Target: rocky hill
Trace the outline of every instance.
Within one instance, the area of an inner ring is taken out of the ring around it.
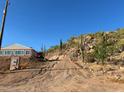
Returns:
[[[64,91],[69,92],[74,91],[72,92],[82,91],[99,92],[99,91],[103,92],[108,91],[108,92],[117,91],[124,91],[124,38],[124,29],[118,29],[117,31],[113,32],[108,32],[104,33],[100,32],[93,34],[82,35],[78,37],[74,37],[69,40],[65,43],[60,42],[60,45],[55,46],[49,49],[46,55],[46,56],[49,60],[49,61],[42,63],[33,62],[32,64],[32,68],[20,70],[18,71],[11,71],[13,72],[8,71],[3,73],[0,73],[0,91],[32,91],[30,92],[35,91],[39,92],[44,91],[51,92],[58,91],[56,92]],[[31,68],[31,63],[30,66]]]
[[[81,61],[81,60],[86,62],[95,63],[93,62],[99,63],[103,61],[105,62],[103,63],[107,63],[118,64],[123,65],[124,55],[124,29],[118,29],[117,31],[109,32],[99,32],[92,34],[81,35],[77,37],[73,37],[69,40],[66,42],[62,44],[62,50],[60,49],[61,45],[58,45],[53,47],[48,50],[48,54],[51,55],[58,55],[65,54],[69,55],[72,60],[77,61]]]

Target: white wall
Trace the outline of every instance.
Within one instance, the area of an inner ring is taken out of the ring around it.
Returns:
[[[0,56],[13,56],[11,55],[20,56],[27,56],[25,55],[30,56],[32,54],[32,50],[0,50]]]

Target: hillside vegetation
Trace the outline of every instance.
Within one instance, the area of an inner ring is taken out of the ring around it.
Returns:
[[[48,50],[48,54],[52,53],[52,54],[56,53],[56,54],[58,53],[59,55],[66,54],[66,52],[72,50],[69,55],[72,60],[77,61],[81,60],[85,62],[93,62],[105,64],[106,63],[123,64],[122,62],[124,57],[123,53],[124,49],[124,29],[118,29],[118,30],[110,32],[100,32],[89,34],[79,35],[81,36],[76,37],[72,37],[66,42],[62,43],[61,39],[60,42],[60,44],[52,47]]]

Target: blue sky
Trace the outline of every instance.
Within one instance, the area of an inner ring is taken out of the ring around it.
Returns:
[[[24,45],[32,47],[37,50],[40,50],[42,44],[45,44],[47,48],[54,45],[59,44],[59,40],[62,39],[64,41],[68,40],[71,36],[77,36],[81,34],[89,33],[93,33],[99,31],[110,31],[114,30],[118,28],[123,28],[124,26],[124,0],[10,0],[11,3],[8,9],[8,13],[6,23],[3,41],[3,46],[6,46],[15,43],[25,44]],[[4,4],[5,4],[5,0],[0,0],[0,25],[2,19]]]

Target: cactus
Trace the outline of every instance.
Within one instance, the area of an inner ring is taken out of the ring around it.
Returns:
[[[46,53],[46,48],[44,44],[42,44],[41,51],[42,52],[44,57],[45,57]]]
[[[82,61],[83,63],[85,60],[85,37],[84,39],[82,35],[81,34],[81,39],[79,40],[81,40],[80,44],[80,48]]]
[[[63,43],[61,39],[60,41],[60,51],[64,50],[63,49]]]
[[[44,44],[43,53],[44,58],[46,55],[46,46]]]

